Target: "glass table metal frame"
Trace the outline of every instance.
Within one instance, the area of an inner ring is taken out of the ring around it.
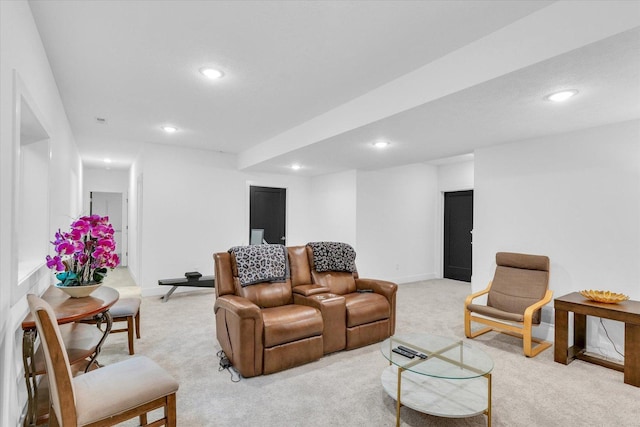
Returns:
[[[382,372],[381,380],[386,392],[396,400],[396,426],[400,426],[400,407],[406,406],[421,412],[437,416],[459,418],[485,414],[491,427],[491,399],[492,381],[491,374],[494,364],[490,356],[460,339],[422,333],[393,336],[381,343],[381,352],[391,365]],[[399,345],[409,348],[427,357],[409,358],[393,352]]]

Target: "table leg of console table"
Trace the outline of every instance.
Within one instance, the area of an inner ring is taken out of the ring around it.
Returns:
[[[625,323],[625,347],[624,370],[624,382],[633,386],[640,387],[640,325]]]
[[[574,345],[576,354],[582,353],[586,350],[587,332],[587,316],[583,314],[574,313],[574,318],[573,322],[574,326]]]
[[[572,362],[575,358],[583,353],[586,349],[587,323],[586,315],[577,313],[574,313],[573,324],[573,345],[569,346],[568,335],[569,337],[569,311],[555,308],[555,324],[554,361],[566,365]]]

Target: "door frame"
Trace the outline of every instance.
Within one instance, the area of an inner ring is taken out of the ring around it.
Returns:
[[[92,208],[93,200],[92,202],[93,193],[107,193],[120,194],[122,202],[122,232],[122,244],[120,262],[119,267],[128,267],[129,234],[129,227],[128,216],[129,212],[128,207],[128,191],[112,191],[90,190],[88,199],[89,203],[89,214],[91,214],[93,207]]]
[[[438,257],[436,274],[439,279],[444,278],[444,227],[445,213],[444,209],[445,197],[445,193],[464,191],[474,191],[474,198],[475,196],[475,192],[473,187],[463,187],[459,188],[453,188],[441,189],[438,201],[438,213],[439,225],[437,228],[438,239],[437,257]],[[473,281],[473,256],[472,258],[472,283]],[[475,221],[475,203],[473,215]]]
[[[285,189],[287,196],[285,202],[285,207],[286,211],[285,216],[285,233],[287,244],[288,246],[290,242],[288,224],[289,226],[290,206],[289,187],[278,183],[248,180],[245,183],[245,219],[244,221],[245,225],[243,229],[243,236],[240,245],[249,245],[250,217],[250,190],[251,186],[266,187]]]

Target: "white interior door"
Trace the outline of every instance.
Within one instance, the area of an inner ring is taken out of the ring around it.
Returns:
[[[126,258],[127,252],[126,243],[126,230],[123,219],[123,194],[110,192],[91,192],[91,214],[96,214],[102,216],[108,216],[115,232],[114,237],[116,244],[116,251],[121,261],[121,266],[126,266],[127,262]]]

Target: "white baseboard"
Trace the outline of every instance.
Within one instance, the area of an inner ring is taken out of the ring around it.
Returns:
[[[390,281],[399,284],[409,283],[434,279],[438,278],[434,272],[429,274],[425,274],[406,276],[401,276],[388,279]]]
[[[542,322],[537,326],[532,327],[532,336],[541,339],[551,342],[554,342],[555,338],[554,325],[549,323]]]

